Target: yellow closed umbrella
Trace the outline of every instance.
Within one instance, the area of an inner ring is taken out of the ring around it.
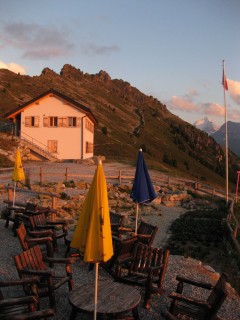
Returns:
[[[15,199],[15,191],[17,183],[17,182],[25,180],[25,176],[22,164],[21,158],[20,149],[18,148],[15,155],[15,159],[13,175],[12,179],[15,183],[14,184],[13,204],[14,207]]]
[[[85,262],[91,262],[96,264],[95,272],[95,288],[94,311],[94,319],[96,319],[97,309],[98,266],[99,262],[106,262],[112,257],[113,253],[112,237],[108,201],[107,188],[106,181],[101,161],[99,161],[92,183],[85,200],[83,206],[70,246],[73,248],[78,249],[83,256]]]

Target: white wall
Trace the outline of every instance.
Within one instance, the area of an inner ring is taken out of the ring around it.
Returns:
[[[33,142],[43,147],[44,144],[47,148],[48,140],[57,140],[58,148],[58,158],[62,160],[65,159],[81,159],[83,149],[83,158],[88,158],[93,156],[93,154],[85,153],[85,142],[90,140],[93,144],[94,134],[85,129],[85,124],[82,128],[82,124],[86,118],[83,118],[86,115],[78,109],[74,107],[57,97],[53,96],[47,96],[42,98],[25,108],[21,115],[21,136],[30,140],[34,138]],[[43,121],[44,117],[51,117],[73,117],[82,118],[81,123],[80,127],[43,127]],[[25,116],[39,116],[39,127],[25,127]],[[83,128],[83,136],[84,146],[82,150],[82,130]]]

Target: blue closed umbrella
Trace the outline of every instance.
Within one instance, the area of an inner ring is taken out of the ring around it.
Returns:
[[[130,196],[133,200],[133,201],[137,203],[136,214],[136,222],[135,233],[137,232],[138,216],[138,204],[150,202],[156,198],[156,194],[154,189],[152,183],[150,176],[148,172],[148,169],[144,159],[142,149],[140,149],[138,155],[138,156],[135,175],[132,189],[130,195]]]

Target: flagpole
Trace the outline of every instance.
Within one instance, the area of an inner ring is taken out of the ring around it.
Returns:
[[[225,62],[223,59],[223,79],[224,97],[225,115],[225,140],[226,158],[226,203],[228,203],[228,124],[227,113],[226,96],[226,86],[225,69]]]

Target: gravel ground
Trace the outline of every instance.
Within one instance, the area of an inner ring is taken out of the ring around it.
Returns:
[[[216,282],[220,275],[209,267],[204,265],[199,261],[193,259],[170,255],[169,263],[165,280],[165,286],[166,292],[161,296],[153,295],[151,302],[151,309],[146,311],[143,307],[143,300],[139,306],[140,320],[152,320],[163,319],[161,316],[161,310],[168,309],[170,304],[169,293],[176,289],[176,276],[180,275],[201,281]],[[0,279],[7,279],[18,278],[12,257],[22,251],[17,238],[13,237],[12,229],[4,227],[5,221],[0,218]],[[168,231],[169,227],[174,220],[186,210],[180,207],[169,208],[162,205],[156,212],[147,212],[142,214],[142,218],[147,222],[157,225],[159,229],[154,242],[154,246],[161,246],[165,244],[169,236]],[[228,287],[229,295],[220,310],[218,315],[224,320],[240,320],[240,298],[229,285]],[[77,257],[72,266],[74,285],[85,283],[89,283],[89,285],[94,285],[94,271],[89,273],[87,264],[84,263]],[[71,308],[68,301],[68,293],[67,284],[56,291],[57,303],[57,314],[54,320],[64,320],[69,318]],[[90,174],[95,172],[95,166],[91,165],[80,166],[75,164],[56,164],[53,170],[51,165],[51,172],[55,181],[54,173],[61,169],[70,166],[74,172],[84,172],[84,174]],[[196,289],[192,291],[188,286],[186,291],[196,297],[205,298],[207,293]],[[111,277],[100,266],[99,271],[99,280],[112,281]],[[64,240],[59,240],[59,251],[55,256],[60,257],[64,257],[65,249]],[[117,167],[113,164],[104,164],[105,174],[109,173]],[[0,196],[0,211],[3,206],[3,199],[7,199],[3,192]],[[92,319],[92,317],[85,315],[81,315],[81,319]],[[143,289],[137,288],[143,297]],[[121,169],[126,169],[128,166],[122,166]],[[45,170],[50,166],[46,163]],[[38,167],[35,172],[40,172]],[[76,318],[80,320],[80,315]],[[5,185],[8,182],[4,181]]]
[[[177,284],[175,279],[177,275],[188,277],[201,281],[208,281],[215,283],[219,276],[214,270],[202,265],[200,261],[179,256],[170,256],[170,260],[165,280],[165,285],[166,293],[161,296],[153,295],[151,302],[151,309],[146,311],[143,307],[143,300],[139,306],[140,320],[153,320],[162,319],[160,312],[169,307],[170,300],[167,295],[175,289]],[[22,251],[17,238],[13,236],[11,228],[4,228],[5,221],[0,218],[0,255],[1,259],[0,268],[0,279],[7,279],[18,278],[12,257]],[[155,245],[159,245],[164,244],[168,236],[167,231],[169,225],[166,221],[170,222],[182,212],[181,208],[169,208],[163,207],[161,216],[157,220],[157,216],[152,218],[160,227],[155,241]],[[229,285],[228,287],[229,295],[218,314],[222,320],[235,320],[240,319],[240,298]],[[87,264],[77,258],[72,266],[74,285],[85,283],[89,283],[89,285],[94,285],[94,271],[89,272]],[[56,292],[57,302],[57,316],[53,319],[60,320],[68,319],[71,309],[68,300],[68,289],[66,284]],[[99,267],[99,280],[112,281],[111,277],[107,274],[105,270]],[[59,243],[59,252],[54,256],[63,257],[66,249],[62,239]],[[191,292],[195,297],[206,297],[206,292],[195,290],[192,293],[189,287],[187,291]],[[81,315],[81,319],[93,319],[88,315]],[[143,290],[138,288],[141,292],[143,298]],[[147,219],[152,221],[149,215]],[[76,318],[80,320],[80,315]]]

